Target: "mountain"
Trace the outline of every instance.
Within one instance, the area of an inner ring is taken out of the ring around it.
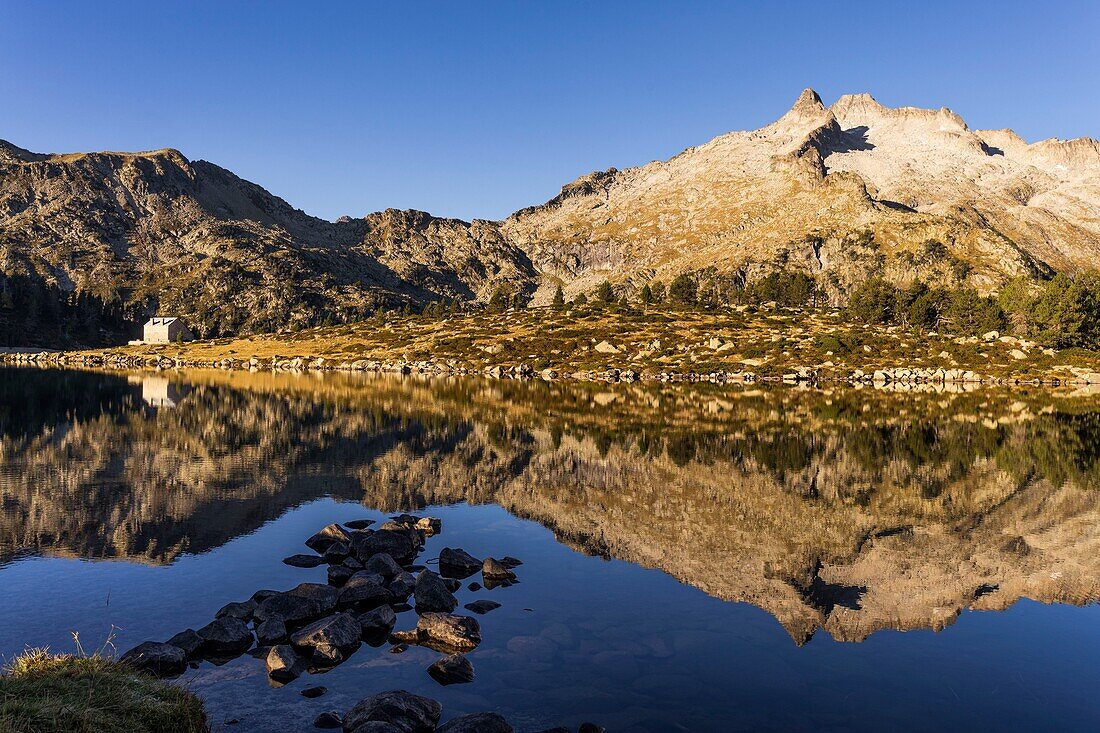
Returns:
[[[266,191],[209,162],[188,160],[175,149],[138,153],[36,154],[0,140],[0,273],[34,278],[62,292],[90,292],[106,303],[122,303],[138,317],[156,311],[184,315],[202,335],[266,331],[358,317],[378,306],[452,298],[484,301],[502,284],[545,301],[559,283],[569,295],[592,289],[605,278],[629,287],[684,272],[699,272],[745,284],[782,267],[817,275],[834,302],[842,303],[853,285],[875,274],[902,284],[918,279],[937,285],[968,284],[989,292],[1017,275],[1034,279],[1093,267],[1100,252],[1100,143],[1088,138],[1027,143],[1010,130],[972,130],[950,109],[886,108],[868,94],[845,95],[829,107],[809,88],[783,117],[759,130],[729,133],[674,157],[635,168],[591,173],[568,184],[547,203],[521,210],[501,222],[441,219],[419,211],[392,210],[332,223],[307,215]]]

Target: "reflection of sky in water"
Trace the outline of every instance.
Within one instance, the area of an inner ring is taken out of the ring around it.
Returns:
[[[613,730],[1092,730],[1100,719],[1094,661],[1100,649],[1097,560],[1100,555],[1100,413],[1087,404],[1054,408],[1021,392],[952,397],[800,392],[713,395],[702,388],[681,391],[471,381],[430,386],[418,382],[217,373],[173,378],[0,371],[0,656],[9,657],[28,645],[70,651],[75,630],[86,649],[96,648],[114,627],[119,650],[205,624],[227,602],[325,577],[324,569],[295,569],[279,562],[322,525],[428,502],[445,525],[421,558],[433,558],[444,545],[524,559],[515,588],[459,593],[460,603],[489,597],[505,605],[481,618],[485,642],[472,654],[475,683],[441,688],[424,671],[438,654],[415,647],[400,656],[365,647],[337,669],[272,690],[259,660],[247,657],[190,672],[182,679],[206,699],[215,727],[236,718],[235,731],[308,730],[319,711],[345,709],[370,693],[399,687],[438,698],[450,715],[499,709],[523,732],[593,719]],[[321,682],[331,692],[308,701],[296,691]],[[942,632],[889,630],[927,627],[933,618],[949,626]],[[1049,605],[1017,598],[1031,596],[1080,605]],[[130,558],[105,561],[69,559],[70,555]],[[571,545],[619,559],[606,560],[575,551]],[[415,624],[411,611],[399,617],[398,629]],[[973,604],[1003,611],[962,611]]]
[[[1100,718],[1095,657],[1100,648],[1100,607],[1046,606],[1025,601],[1004,612],[969,612],[945,632],[877,633],[861,644],[840,644],[821,633],[800,649],[770,615],[749,605],[716,600],[657,571],[581,555],[557,543],[549,531],[496,508],[459,505],[430,510],[444,521],[443,534],[429,541],[425,559],[447,545],[463,546],[477,556],[510,554],[524,559],[518,586],[458,595],[462,604],[482,596],[503,602],[503,607],[482,617],[484,643],[470,655],[477,673],[474,684],[440,687],[423,671],[438,654],[415,647],[401,656],[364,646],[346,663],[322,676],[305,675],[282,690],[268,687],[262,661],[245,656],[218,668],[205,663],[184,680],[207,701],[215,731],[226,718],[241,721],[226,730],[309,730],[313,717],[328,709],[344,710],[370,692],[402,687],[441,700],[447,716],[484,709],[500,709],[521,731],[597,719],[613,730],[1034,730],[1038,729],[1089,730]],[[5,592],[0,598],[0,649],[8,656],[26,644],[72,649],[69,630],[78,630],[86,647],[94,646],[115,624],[120,648],[204,624],[220,606],[263,587],[280,588],[324,577],[324,569],[304,570],[281,565],[279,558],[301,550],[300,540],[327,522],[380,516],[352,504],[320,499],[202,556],[186,556],[166,567],[42,558],[19,561],[0,571]],[[300,697],[298,689],[324,683],[330,693],[314,701]],[[414,613],[401,614],[397,628],[412,627]]]

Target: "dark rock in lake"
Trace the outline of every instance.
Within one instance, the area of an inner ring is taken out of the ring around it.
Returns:
[[[335,542],[341,542],[350,543],[351,537],[345,529],[336,524],[330,524],[306,540],[305,545],[321,554]]]
[[[468,586],[468,590],[475,592],[481,590],[482,588],[481,584],[477,582],[471,582]]]
[[[473,666],[466,656],[459,654],[454,654],[443,657],[430,665],[427,671],[432,678],[442,685],[448,685],[473,682],[474,672]]]
[[[581,723],[578,733],[605,733],[605,728],[602,727],[590,722]]]
[[[351,733],[406,733],[403,729],[390,723],[381,721],[370,721],[359,726]]]
[[[411,573],[405,571],[401,571],[390,581],[388,588],[396,601],[406,601],[415,589],[416,579]]]
[[[400,630],[391,632],[390,641],[394,643],[416,644],[419,639],[419,635],[417,629],[412,629],[410,630]]]
[[[549,729],[547,729],[537,732],[540,733],[572,733],[571,729],[567,727],[563,726],[560,726]]]
[[[322,553],[326,563],[333,564],[340,564],[351,554],[350,542],[337,541],[328,546]]]
[[[457,591],[461,588],[461,581],[457,579],[451,578],[442,578],[443,582],[445,586],[449,591],[453,593]]]
[[[393,578],[403,572],[401,567],[388,553],[377,553],[369,558],[364,564],[364,568],[370,572],[376,573],[388,580]]]
[[[419,517],[406,513],[401,514],[390,518],[390,521],[403,526],[411,527],[415,526],[420,519]]]
[[[279,591],[270,590],[266,589],[262,589],[255,592],[250,599],[258,605],[268,598],[279,594]]]
[[[358,620],[349,613],[339,613],[316,621],[291,635],[291,645],[296,649],[311,652],[313,662],[329,667],[340,663],[360,647],[362,631]]]
[[[324,558],[318,555],[302,554],[296,554],[283,559],[283,563],[293,567],[306,568],[313,568],[319,566],[325,562]]]
[[[356,519],[344,523],[344,526],[349,529],[356,530],[366,529],[376,523],[375,520],[369,519]]]
[[[313,723],[314,727],[325,729],[333,729],[342,727],[342,716],[335,712],[324,712],[317,716]]]
[[[340,592],[339,590],[328,585],[315,583],[302,583],[286,593],[295,596],[309,598],[317,601],[321,608],[324,615],[330,613],[335,609]]]
[[[414,526],[417,529],[424,532],[429,536],[440,534],[442,525],[441,519],[433,517],[423,517],[418,520]]]
[[[442,706],[436,701],[401,690],[395,690],[377,694],[359,701],[343,718],[343,730],[349,733],[370,722],[389,723],[405,733],[432,733],[435,729],[442,712]]]
[[[164,643],[177,647],[183,650],[186,656],[191,657],[199,653],[204,640],[192,629],[187,629],[176,634]]]
[[[359,615],[357,618],[364,638],[376,638],[380,636],[388,637],[396,622],[396,615],[390,606],[382,606],[375,609]]]
[[[364,570],[356,573],[349,578],[340,593],[338,600],[339,606],[354,605],[365,609],[372,608],[387,604],[393,600],[393,596],[385,586],[383,576]]]
[[[516,576],[514,572],[506,567],[500,562],[490,557],[485,559],[482,567],[483,581],[487,583],[491,581],[514,580]]]
[[[327,692],[327,688],[323,686],[313,686],[302,689],[300,693],[302,696],[310,699],[319,697],[323,695]]]
[[[505,556],[500,559],[500,563],[509,569],[513,569],[523,564],[522,560],[509,556]]]
[[[246,622],[252,619],[253,614],[257,606],[255,601],[250,600],[243,602],[232,602],[222,607],[215,615],[216,618],[230,617],[239,619]]]
[[[265,600],[259,604],[254,615],[255,619],[261,624],[272,619],[277,619],[288,626],[298,625],[318,618],[324,615],[324,610],[319,602],[314,599],[288,593],[280,593]]]
[[[480,626],[476,619],[444,613],[429,612],[420,616],[416,629],[419,640],[422,644],[445,648],[445,650],[466,651],[476,648],[481,642]]]
[[[391,647],[389,651],[392,654],[399,654],[403,653],[408,650],[408,644],[400,643],[402,644],[396,644]]]
[[[465,608],[477,614],[482,615],[498,608],[501,607],[501,604],[492,600],[482,599],[464,605]]]
[[[484,563],[460,548],[446,548],[442,549],[439,556],[439,568],[442,575],[455,578],[466,578],[479,571]]]
[[[425,570],[417,577],[414,590],[414,596],[415,606],[418,613],[433,612],[451,612],[457,607],[457,600],[446,585],[439,575],[429,570]]]
[[[290,645],[278,645],[272,647],[269,651],[266,658],[266,667],[269,677],[280,682],[288,682],[297,678],[302,673],[303,661]]]
[[[202,652],[209,655],[235,655],[245,652],[252,646],[253,640],[252,634],[245,622],[239,619],[231,617],[222,617],[196,631],[204,640]]]
[[[170,644],[150,641],[146,641],[123,654],[119,661],[141,671],[151,674],[157,677],[173,677],[183,673],[187,667],[185,650]]]
[[[358,572],[347,566],[341,564],[339,565],[330,565],[327,571],[327,578],[329,585],[336,587],[341,587],[346,584],[348,580]]]
[[[457,717],[437,728],[435,733],[514,733],[514,729],[503,717],[496,713],[488,712],[470,714]]]
[[[287,639],[288,635],[288,631],[284,622],[280,617],[272,617],[260,623],[256,626],[256,634],[259,645],[268,646],[280,643]]]
[[[421,549],[420,537],[415,531],[404,530],[382,530],[369,534],[358,533],[353,537],[352,548],[357,557],[361,560],[366,561],[376,554],[383,553],[390,555],[393,559],[400,563],[411,562]]]
[[[349,556],[342,561],[342,565],[355,571],[359,571],[364,569],[364,564],[354,556]]]

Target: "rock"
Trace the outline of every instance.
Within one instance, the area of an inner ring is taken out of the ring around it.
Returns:
[[[416,529],[423,531],[429,536],[433,536],[439,534],[441,531],[441,519],[432,517],[425,517],[419,519],[414,525]]]
[[[345,529],[336,524],[330,524],[306,540],[305,545],[320,553],[322,553],[334,543],[339,542],[350,543],[352,538]]]
[[[201,649],[204,639],[191,629],[187,629],[176,634],[164,643],[183,649],[186,656],[190,657],[196,655]]]
[[[419,536],[413,530],[381,530],[371,533],[357,533],[352,539],[352,548],[358,558],[365,562],[375,554],[384,553],[389,555],[399,563],[411,562],[420,550]]]
[[[417,577],[414,592],[415,607],[418,613],[431,612],[452,612],[457,606],[457,600],[444,583],[440,576],[429,570],[425,570]]]
[[[1013,349],[1009,352],[1013,359],[1020,360],[1024,360],[1028,358],[1026,353],[1019,349]]]
[[[483,563],[462,549],[454,548],[443,548],[440,553],[439,558],[440,575],[456,578],[466,578],[480,570]]]
[[[230,617],[239,619],[247,622],[251,619],[257,605],[253,600],[242,602],[236,602],[230,603],[222,607],[215,615],[216,618]]]
[[[362,632],[358,619],[347,613],[339,613],[316,621],[291,635],[291,644],[295,649],[311,651],[314,662],[327,666],[338,664],[360,647]]]
[[[465,604],[464,608],[480,615],[482,615],[497,608],[501,607],[500,603],[490,600],[484,599]]]
[[[375,520],[369,519],[356,519],[344,523],[344,526],[349,529],[356,530],[365,529],[376,523]]]
[[[995,331],[991,331],[983,334],[982,339],[989,342],[996,341],[1000,336],[999,332]]]
[[[179,647],[166,643],[146,641],[131,649],[121,656],[119,661],[141,671],[151,674],[157,677],[172,677],[183,673],[187,665],[185,651]]]
[[[357,619],[360,625],[362,636],[369,639],[381,636],[388,638],[396,622],[396,615],[391,607],[385,605],[375,609],[359,615]]]
[[[325,562],[331,564],[338,564],[348,557],[351,551],[349,542],[337,541],[329,545],[323,552],[323,557]]]
[[[335,608],[341,591],[328,585],[315,583],[302,583],[286,593],[299,597],[308,598],[317,601],[323,614],[331,613]]]
[[[390,639],[391,643],[410,644],[416,644],[419,640],[419,632],[415,629],[409,630],[401,630],[391,632]]]
[[[436,733],[514,733],[514,729],[500,714],[489,712],[463,715],[455,718],[436,729]]]
[[[483,581],[493,580],[497,581],[506,580],[514,580],[516,577],[514,572],[506,567],[500,562],[491,557],[485,559],[482,569]]]
[[[509,556],[505,556],[498,561],[504,566],[509,569],[513,569],[523,564],[522,560]]]
[[[480,625],[474,618],[443,613],[429,612],[420,616],[416,629],[418,637],[421,641],[433,642],[446,648],[458,651],[466,651],[477,647],[481,641]]]
[[[461,587],[461,581],[457,579],[451,578],[442,578],[443,584],[449,591],[453,593],[458,591]]]
[[[474,678],[474,668],[466,656],[459,654],[444,656],[429,666],[427,671],[432,678],[442,685],[446,685],[472,682]]]
[[[259,604],[254,615],[255,619],[262,624],[271,619],[276,619],[288,626],[295,626],[318,618],[325,614],[321,604],[315,599],[287,593],[280,593],[265,600]]]
[[[313,687],[308,687],[301,690],[300,694],[304,697],[311,699],[319,697],[323,695],[327,692],[327,688],[323,686],[311,686]]]
[[[325,729],[333,729],[342,727],[342,716],[335,712],[324,712],[317,716],[313,723],[314,727]]]
[[[475,592],[481,590],[482,588],[481,584],[477,582],[472,582],[467,586],[469,590]]]
[[[288,631],[285,624],[281,618],[277,617],[273,617],[262,622],[256,627],[256,634],[258,643],[262,646],[268,646],[280,643],[286,639],[288,635]]]
[[[590,722],[584,722],[579,728],[578,733],[605,733],[605,728],[602,727]]]
[[[294,567],[305,568],[311,568],[320,566],[325,562],[324,558],[318,555],[302,554],[296,554],[283,559],[283,563]]]
[[[404,733],[403,729],[387,722],[379,721],[369,721],[357,727],[352,733]]]
[[[214,621],[198,630],[197,634],[203,638],[202,653],[210,655],[236,655],[248,650],[253,644],[253,635],[243,620],[231,617],[223,617]]]
[[[392,654],[400,654],[405,652],[408,648],[407,644],[401,643],[403,644],[397,644],[392,646],[389,651]]]
[[[357,571],[347,565],[341,564],[339,565],[330,565],[327,571],[327,580],[329,585],[336,587],[343,587],[348,581]]]
[[[442,712],[442,706],[436,701],[400,690],[394,690],[377,694],[359,701],[343,718],[343,730],[347,733],[355,731],[364,724],[370,722],[378,722],[389,723],[404,733],[432,733],[435,729]]]
[[[257,605],[257,606],[265,600],[280,593],[277,591],[264,589],[256,591],[252,596],[250,600],[254,601]]]
[[[364,564],[364,569],[370,572],[379,574],[384,578],[388,580],[393,578],[403,572],[401,566],[389,555],[385,553],[377,553],[369,558]]]
[[[288,682],[294,680],[302,673],[302,661],[290,645],[277,645],[270,649],[266,658],[266,667],[269,677],[280,682]]]
[[[339,605],[355,605],[363,609],[374,608],[392,601],[393,597],[389,590],[385,587],[383,577],[368,570],[364,570],[353,574],[347,581],[340,593],[338,601]]]
[[[402,571],[401,573],[394,577],[388,587],[395,600],[400,601],[407,600],[414,590],[416,581],[415,577],[409,572]]]
[[[621,350],[606,340],[598,343],[594,348],[595,351],[606,354],[615,354],[620,352]]]

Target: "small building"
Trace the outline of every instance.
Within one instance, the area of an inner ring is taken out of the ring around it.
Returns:
[[[175,317],[153,317],[144,325],[143,338],[144,343],[164,343],[188,341],[194,340],[194,336],[182,319]]]

